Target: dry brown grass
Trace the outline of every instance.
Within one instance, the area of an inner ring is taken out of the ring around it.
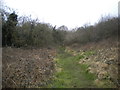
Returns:
[[[54,71],[54,64],[53,59],[56,53],[55,50],[49,49],[51,50],[45,49],[26,49],[14,48],[6,47],[8,48],[3,48],[3,54],[2,63],[3,61],[2,70],[2,82],[3,88],[7,87],[16,88],[30,87],[34,88],[39,87],[44,87],[52,76],[52,74]]]
[[[81,59],[79,63],[88,64],[90,67],[88,69],[89,72],[94,73],[98,76],[98,80],[100,81],[101,80],[107,80],[107,79],[114,83],[115,85],[119,85],[118,76],[118,62],[119,64],[118,59],[118,48],[117,46],[118,42],[116,38],[115,40],[110,38],[106,40],[105,40],[95,43],[89,43],[85,45],[79,47],[79,45],[75,47],[72,46],[72,50],[73,49],[79,52],[83,51],[85,52],[89,51],[93,51],[96,53],[86,58],[83,58],[82,61]]]

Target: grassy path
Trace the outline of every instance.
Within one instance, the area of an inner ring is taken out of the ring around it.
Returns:
[[[95,75],[92,74],[88,72],[87,71],[88,66],[86,65],[80,64],[78,63],[81,58],[85,58],[84,57],[79,55],[75,56],[74,56],[71,54],[67,52],[66,53],[64,48],[61,48],[58,53],[58,55],[55,59],[56,63],[56,71],[54,76],[54,80],[52,80],[51,85],[50,83],[49,87],[54,88],[89,88],[96,87],[98,86],[94,85]]]

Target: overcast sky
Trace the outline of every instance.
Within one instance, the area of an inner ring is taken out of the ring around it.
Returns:
[[[69,29],[72,28],[79,27],[87,23],[93,24],[99,20],[101,16],[108,16],[106,15],[114,16],[118,16],[118,1],[120,0],[4,0],[4,4],[11,8],[12,8],[17,12],[19,16],[26,15],[28,16],[31,15],[33,19],[38,18],[41,22],[50,23],[54,26],[55,24],[58,27],[62,25],[66,25]]]

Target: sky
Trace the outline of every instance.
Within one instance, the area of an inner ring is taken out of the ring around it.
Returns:
[[[23,15],[29,16],[30,14],[33,19],[34,19],[38,18],[40,22],[49,23],[53,25],[54,26],[55,24],[58,28],[59,27],[63,25],[67,26],[69,29],[79,27],[84,25],[87,24],[93,25],[95,23],[99,21],[102,16],[109,16],[107,15],[114,16],[118,16],[118,4],[119,0],[4,0],[4,5],[5,5],[15,10],[19,16],[25,16]]]

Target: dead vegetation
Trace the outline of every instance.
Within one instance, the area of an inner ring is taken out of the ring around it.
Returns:
[[[93,52],[93,54],[84,58],[80,59],[79,63],[81,64],[85,64],[89,65],[88,72],[93,73],[97,75],[97,80],[96,78],[95,83],[100,85],[101,86],[105,84],[105,83],[109,83],[109,84],[113,85],[113,84],[118,87],[119,85],[118,67],[118,49],[117,44],[119,43],[115,40],[107,39],[109,40],[104,40],[100,42],[96,43],[90,43],[86,45],[80,47],[77,45],[73,45],[71,48],[75,50],[76,52],[77,53],[74,52],[74,55],[77,55],[75,54],[78,53],[82,54],[81,55],[85,52]],[[108,81],[104,83],[102,81]]]
[[[52,76],[52,74],[54,71],[54,64],[53,59],[56,53],[55,50],[51,49],[27,49],[13,48],[7,47],[9,48],[3,48],[3,56],[2,63],[3,61],[2,70],[2,82],[3,88],[9,87],[14,88],[19,88],[24,87],[30,88],[30,87],[34,88],[39,87],[43,87],[47,84],[49,80]]]

